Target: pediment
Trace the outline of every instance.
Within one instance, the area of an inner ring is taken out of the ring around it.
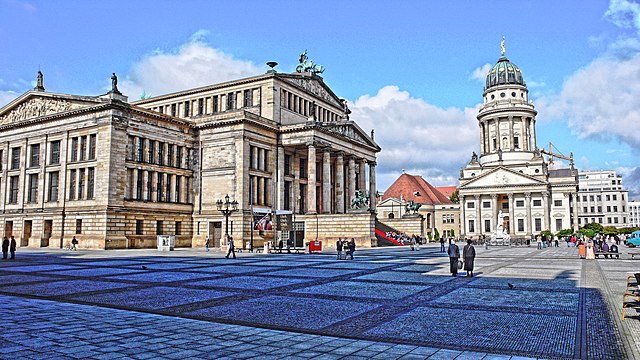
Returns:
[[[16,122],[65,112],[90,106],[95,105],[101,101],[97,99],[68,95],[29,91],[16,99],[0,110],[0,125],[4,125]]]
[[[503,167],[500,167],[482,174],[460,186],[464,188],[479,187],[499,187],[522,186],[535,186],[546,185],[545,182],[530,176],[517,172],[508,169]]]
[[[352,121],[347,122],[333,123],[323,123],[323,128],[327,130],[332,133],[344,136],[356,142],[379,148],[377,144],[373,141],[371,137],[366,134],[359,126]]]
[[[287,82],[294,85],[299,88],[316,96],[319,97],[337,107],[343,108],[343,104],[340,100],[327,85],[316,76],[312,77],[287,76],[282,78]]]

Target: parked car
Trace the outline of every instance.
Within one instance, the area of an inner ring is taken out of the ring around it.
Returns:
[[[628,238],[626,241],[626,245],[629,247],[633,247],[640,246],[640,237],[631,237],[633,238]]]

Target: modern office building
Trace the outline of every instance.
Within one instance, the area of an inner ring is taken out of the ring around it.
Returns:
[[[627,205],[628,199],[628,191],[624,189],[622,182],[622,177],[612,170],[607,170],[603,171],[579,171],[579,192],[578,207],[579,225],[582,226],[589,223],[596,223],[606,226],[613,226],[618,228],[627,227],[629,213]]]

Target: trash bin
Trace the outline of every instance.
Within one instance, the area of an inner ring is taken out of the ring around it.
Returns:
[[[311,253],[310,252],[310,246],[309,242],[306,242],[305,245],[305,249],[304,253],[307,254]]]
[[[309,251],[310,253],[317,252],[321,252],[322,250],[322,242],[317,240],[315,241],[313,241],[309,242]]]

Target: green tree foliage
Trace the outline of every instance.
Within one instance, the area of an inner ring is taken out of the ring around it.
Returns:
[[[617,228],[613,226],[608,226],[603,228],[602,234],[607,235],[617,235],[619,232]]]
[[[454,203],[459,203],[459,191],[457,189],[450,195],[449,199]]]
[[[540,234],[540,236],[544,237],[545,236],[549,237],[554,235],[550,232],[552,231],[547,230],[543,230]]]
[[[437,240],[440,238],[440,235],[437,228],[434,228],[434,239]]]
[[[593,222],[583,226],[583,229],[587,229],[592,230],[597,233],[601,233],[604,231],[604,227],[597,223]]]
[[[574,233],[572,229],[563,229],[556,234],[559,238],[563,237],[570,236]]]

